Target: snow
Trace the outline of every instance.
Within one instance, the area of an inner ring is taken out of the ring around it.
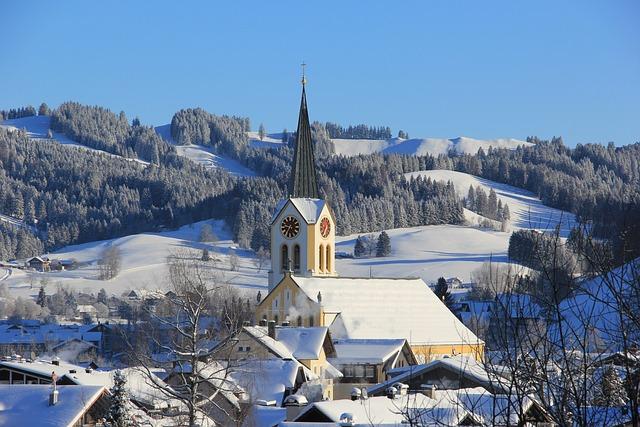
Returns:
[[[266,294],[267,276],[266,271],[258,271],[255,264],[256,259],[252,250],[237,249],[230,232],[222,221],[207,220],[184,226],[176,230],[153,233],[142,233],[109,240],[99,241],[69,246],[47,255],[50,259],[76,259],[79,265],[78,269],[43,273],[14,269],[12,275],[2,282],[7,284],[13,296],[33,296],[37,294],[40,280],[45,278],[48,282],[46,289],[47,294],[55,293],[58,284],[83,292],[97,293],[102,287],[110,294],[120,295],[132,289],[167,289],[166,277],[168,272],[167,257],[177,255],[181,256],[186,251],[193,251],[197,257],[203,248],[207,248],[213,260],[206,264],[211,274],[218,275],[221,281],[248,292],[253,299],[259,290]],[[116,278],[107,281],[98,279],[99,269],[97,264],[103,250],[111,245],[121,250],[122,265],[120,272]],[[210,243],[199,243],[200,231],[205,224],[211,225],[219,241]],[[233,251],[239,258],[239,271],[229,271],[229,256]]]
[[[315,224],[317,221],[325,205],[325,201],[321,199],[307,198],[292,198],[281,200],[277,205],[271,220],[272,224],[288,202],[291,202],[308,224]]]
[[[392,251],[391,256],[380,258],[352,258],[336,259],[336,269],[343,276],[372,277],[419,277],[428,283],[435,283],[439,277],[457,277],[471,281],[471,274],[485,263],[490,261],[497,266],[508,262],[507,252],[510,233],[462,225],[434,225],[386,230],[391,239]],[[502,202],[509,205],[511,216],[511,228],[515,229],[532,227],[546,231],[554,230],[557,222],[561,222],[561,235],[566,237],[576,221],[573,214],[545,206],[541,201],[528,191],[459,172],[444,170],[432,170],[405,174],[406,179],[418,175],[442,181],[452,181],[460,196],[466,196],[469,185],[482,186],[487,193],[492,187]],[[357,234],[346,236],[337,236],[336,252],[352,253]],[[478,218],[484,218],[466,209],[465,214],[469,223],[476,224]]]
[[[296,359],[308,360],[309,359],[314,360],[319,359],[327,333],[328,327],[283,327],[276,329],[276,336],[277,340],[285,345],[291,352]]]
[[[6,120],[0,123],[0,127],[10,130],[17,130],[26,129],[28,137],[34,140],[46,142],[52,142],[46,137],[50,128],[50,116],[31,116],[22,118]],[[65,135],[61,133],[53,132],[53,141],[63,145],[76,148],[90,151],[104,155],[121,158],[139,163],[146,166],[150,163],[139,159],[127,158],[110,153],[83,145],[69,138]]]
[[[338,339],[333,342],[337,357],[328,359],[334,365],[357,364],[362,364],[366,363],[375,364],[383,363],[400,352],[406,340],[404,339]]]
[[[421,419],[420,425],[458,425],[468,413],[463,409],[449,405],[441,404],[435,407],[436,401],[422,394],[398,396],[394,400],[386,397],[370,397],[363,401],[352,401],[347,399],[317,402],[307,407],[295,420],[303,419],[304,415],[313,408],[319,411],[333,422],[340,422],[342,414],[352,414],[355,426],[396,426],[408,424],[406,417],[407,412],[421,411],[417,418]],[[282,423],[283,427],[290,423]]]
[[[0,425],[7,427],[17,427],[26,425],[24,421],[28,420],[28,426],[41,427],[49,426],[53,427],[75,425],[79,418],[100,396],[104,391],[103,386],[58,386],[59,400],[56,405],[49,406],[49,395],[52,387],[40,385],[0,385]]]
[[[282,141],[282,133],[267,134],[262,140],[259,137],[259,132],[248,132],[247,134],[249,141],[250,146],[257,148],[281,148],[284,144]]]
[[[415,178],[419,176],[437,181],[452,182],[459,197],[466,197],[470,186],[476,187],[480,186],[488,194],[491,188],[495,191],[499,199],[504,204],[508,204],[511,216],[511,225],[516,228],[535,229],[542,231],[553,231],[557,224],[561,224],[561,237],[567,237],[572,227],[576,225],[576,220],[573,214],[543,205],[541,201],[532,193],[526,190],[460,172],[448,170],[430,170],[404,174],[407,179]]]
[[[187,145],[176,145],[170,134],[170,124],[155,127],[156,132],[166,141],[174,145],[178,154],[206,167],[207,168],[221,168],[228,171],[232,175],[242,177],[254,177],[258,175],[255,172],[247,168],[237,161],[233,159],[214,153],[211,147],[193,144]]]
[[[451,152],[459,154],[476,154],[481,147],[486,152],[490,147],[514,149],[520,146],[530,146],[532,143],[510,138],[504,139],[482,140],[465,137],[449,138],[423,138],[409,139],[393,138],[386,140],[356,139],[333,139],[336,155],[352,156],[379,152],[387,154],[424,155],[430,154],[436,156],[441,154],[445,155]]]
[[[476,336],[461,323],[437,297],[421,279],[341,278],[300,277],[292,276],[293,280],[313,302],[320,291],[323,309],[326,313],[339,313],[330,328],[333,339],[350,338],[362,339],[407,338],[411,345],[427,345],[461,343],[473,344],[479,341]]]
[[[266,360],[249,360],[242,363],[239,367],[233,368],[228,377],[248,393],[253,401],[259,400],[276,401],[278,406],[282,403],[286,389],[292,389],[296,384],[296,379],[299,369],[303,369],[308,376],[313,375],[305,367],[295,360],[270,359]]]

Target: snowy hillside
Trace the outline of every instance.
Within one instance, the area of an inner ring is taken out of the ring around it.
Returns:
[[[12,130],[26,130],[28,137],[32,139],[47,142],[52,142],[46,137],[50,128],[50,116],[32,116],[22,118],[6,120],[0,123],[0,127]],[[123,157],[110,153],[83,145],[69,138],[65,135],[54,131],[52,140],[66,146],[87,150],[113,157]],[[149,163],[145,161],[137,159],[127,159],[128,160],[134,161],[147,166]]]
[[[460,154],[476,154],[480,148],[486,151],[489,147],[515,149],[519,146],[533,145],[524,141],[508,138],[510,139],[481,140],[463,137],[449,139],[441,138],[409,139],[393,138],[388,140],[346,139],[333,139],[336,155],[353,156],[361,154],[369,154],[377,152],[413,155],[423,155],[430,154],[435,156],[452,152]]]
[[[482,266],[485,261],[491,260],[498,263],[506,262],[509,234],[465,226],[439,225],[389,230],[388,232],[392,243],[392,256],[381,258],[347,259],[336,259],[336,267],[341,276],[347,276],[402,277],[421,277],[428,283],[436,282],[439,277],[459,277],[467,283],[472,272]],[[337,237],[336,251],[352,253],[357,234],[345,237]]]
[[[191,145],[175,145],[178,154],[187,158],[208,168],[222,168],[226,170],[231,174],[237,176],[253,177],[257,174],[244,166],[235,160],[216,154],[208,147],[193,144]],[[170,133],[170,124],[155,127],[156,132],[166,141],[175,144]]]
[[[392,256],[382,258],[348,259],[337,259],[336,264],[339,273],[344,276],[357,276],[404,277],[416,276],[422,278],[428,283],[434,282],[440,277],[459,277],[464,281],[469,281],[472,272],[482,266],[484,262],[504,263],[508,261],[507,256],[510,232],[501,232],[468,226],[438,225],[392,230],[388,231],[392,244]],[[574,215],[544,205],[531,192],[463,173],[445,170],[434,170],[406,174],[407,178],[420,175],[443,181],[452,181],[461,196],[465,196],[470,185],[483,187],[487,193],[492,187],[502,201],[508,204],[511,212],[511,229],[534,228],[542,230],[553,230],[558,222],[561,222],[561,233],[566,236],[575,222]],[[352,253],[357,235],[337,237],[337,251]],[[472,223],[477,223],[478,215],[465,209],[465,217]]]
[[[236,249],[228,231],[221,221],[203,221],[190,225],[184,226],[177,230],[157,233],[145,233],[127,236],[121,238],[69,246],[47,256],[51,258],[64,259],[76,259],[81,267],[70,271],[42,273],[13,269],[12,274],[0,283],[6,284],[11,292],[17,296],[33,295],[37,294],[40,279],[46,278],[51,289],[47,289],[48,294],[55,292],[57,284],[68,286],[78,291],[98,292],[100,288],[105,288],[108,293],[120,294],[126,290],[143,288],[154,289],[166,287],[167,268],[167,256],[180,254],[187,250],[194,250],[199,257],[202,248],[207,248],[213,260],[208,263],[212,272],[221,275],[222,280],[249,291],[253,297],[258,290],[267,287],[266,269],[258,273],[253,252],[248,250]],[[120,249],[122,256],[122,265],[120,273],[116,278],[106,281],[97,279],[99,272],[97,263],[103,250],[109,246],[115,246]],[[207,223],[212,225],[214,232],[220,240],[213,243],[200,243],[198,239],[202,226]],[[233,250],[239,258],[239,271],[230,271],[229,255]],[[4,275],[4,271],[0,271],[0,278]]]
[[[526,190],[499,183],[465,173],[447,170],[431,170],[404,174],[407,179],[418,176],[429,177],[434,180],[443,181],[451,181],[455,187],[458,194],[461,198],[467,196],[470,184],[474,187],[480,186],[488,193],[492,187],[502,203],[507,203],[510,210],[512,227],[543,230],[550,231],[554,230],[557,224],[561,223],[561,235],[565,238],[576,223],[575,215],[543,205],[541,201],[532,193]]]

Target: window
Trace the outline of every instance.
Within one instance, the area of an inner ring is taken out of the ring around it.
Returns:
[[[314,316],[312,315],[310,316],[309,317],[309,327],[313,327],[314,325]]]
[[[297,318],[297,326],[301,327],[302,325],[303,327],[302,322],[302,317],[299,315]]]
[[[283,245],[281,249],[281,267],[282,271],[287,271],[288,269],[289,260],[288,247],[287,245]]]
[[[274,319],[276,325],[277,325],[279,321],[279,318],[277,314],[274,316]]]
[[[328,245],[326,247],[326,254],[325,258],[326,264],[326,270],[327,272],[331,272],[331,247],[332,246]]]
[[[365,375],[367,379],[374,379],[375,375],[375,370],[373,365],[369,365],[365,366]]]
[[[354,377],[354,367],[351,365],[346,365],[345,367],[344,365],[344,370],[343,374],[345,377],[352,378]]]
[[[300,262],[301,264],[300,257],[300,247],[297,243],[294,247],[293,261],[294,267],[294,271],[299,272],[300,270]]]
[[[319,248],[319,263],[318,267],[320,272],[324,271],[324,265],[325,263],[324,258],[325,252],[322,245],[320,245]]]
[[[364,378],[365,371],[363,365],[356,365],[355,368],[355,377],[358,378]]]

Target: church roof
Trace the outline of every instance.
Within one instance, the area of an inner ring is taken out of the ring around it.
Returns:
[[[307,107],[305,87],[303,81],[303,86],[298,125],[296,135],[295,147],[289,192],[291,197],[296,198],[319,198],[316,176],[313,146],[312,141]]]
[[[275,212],[271,220],[272,224],[285,206],[290,201],[303,218],[308,224],[315,224],[318,220],[323,208],[325,204],[325,200],[314,198],[292,198],[286,199],[280,201],[275,210]]]
[[[460,344],[476,344],[481,342],[437,297],[422,279],[346,278],[301,277],[292,275],[293,280],[311,300],[316,301],[318,293],[321,293],[323,310],[327,313],[339,313],[329,328],[333,339],[378,339],[405,338],[412,345]]]

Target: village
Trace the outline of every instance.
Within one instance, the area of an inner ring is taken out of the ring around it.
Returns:
[[[304,76],[289,196],[278,205],[271,219],[268,291],[228,297],[210,293],[213,282],[194,265],[178,260],[171,268],[172,289],[134,289],[122,295],[69,294],[71,309],[45,320],[6,319],[0,322],[0,425],[22,425],[20,420],[33,414],[42,421],[31,425],[106,426],[142,425],[255,426],[363,426],[434,425],[549,426],[558,424],[536,392],[555,393],[550,385],[522,389],[517,365],[486,350],[515,347],[539,325],[540,307],[523,295],[500,294],[484,301],[469,301],[451,296],[468,292],[472,285],[457,277],[441,278],[436,285],[412,277],[384,277],[384,270],[368,277],[341,276],[335,258],[353,256],[347,253],[336,254],[336,219],[329,203],[319,196]],[[2,267],[47,272],[76,268],[74,260],[33,257],[23,263],[7,262]],[[621,352],[599,352],[591,362],[594,370],[638,364]],[[629,416],[623,405],[609,407],[597,416],[608,417],[605,425],[625,425]],[[493,331],[479,337],[479,323]],[[556,366],[548,375],[561,375],[561,366]],[[42,289],[39,304],[49,298]],[[114,425],[114,409],[120,421]]]

